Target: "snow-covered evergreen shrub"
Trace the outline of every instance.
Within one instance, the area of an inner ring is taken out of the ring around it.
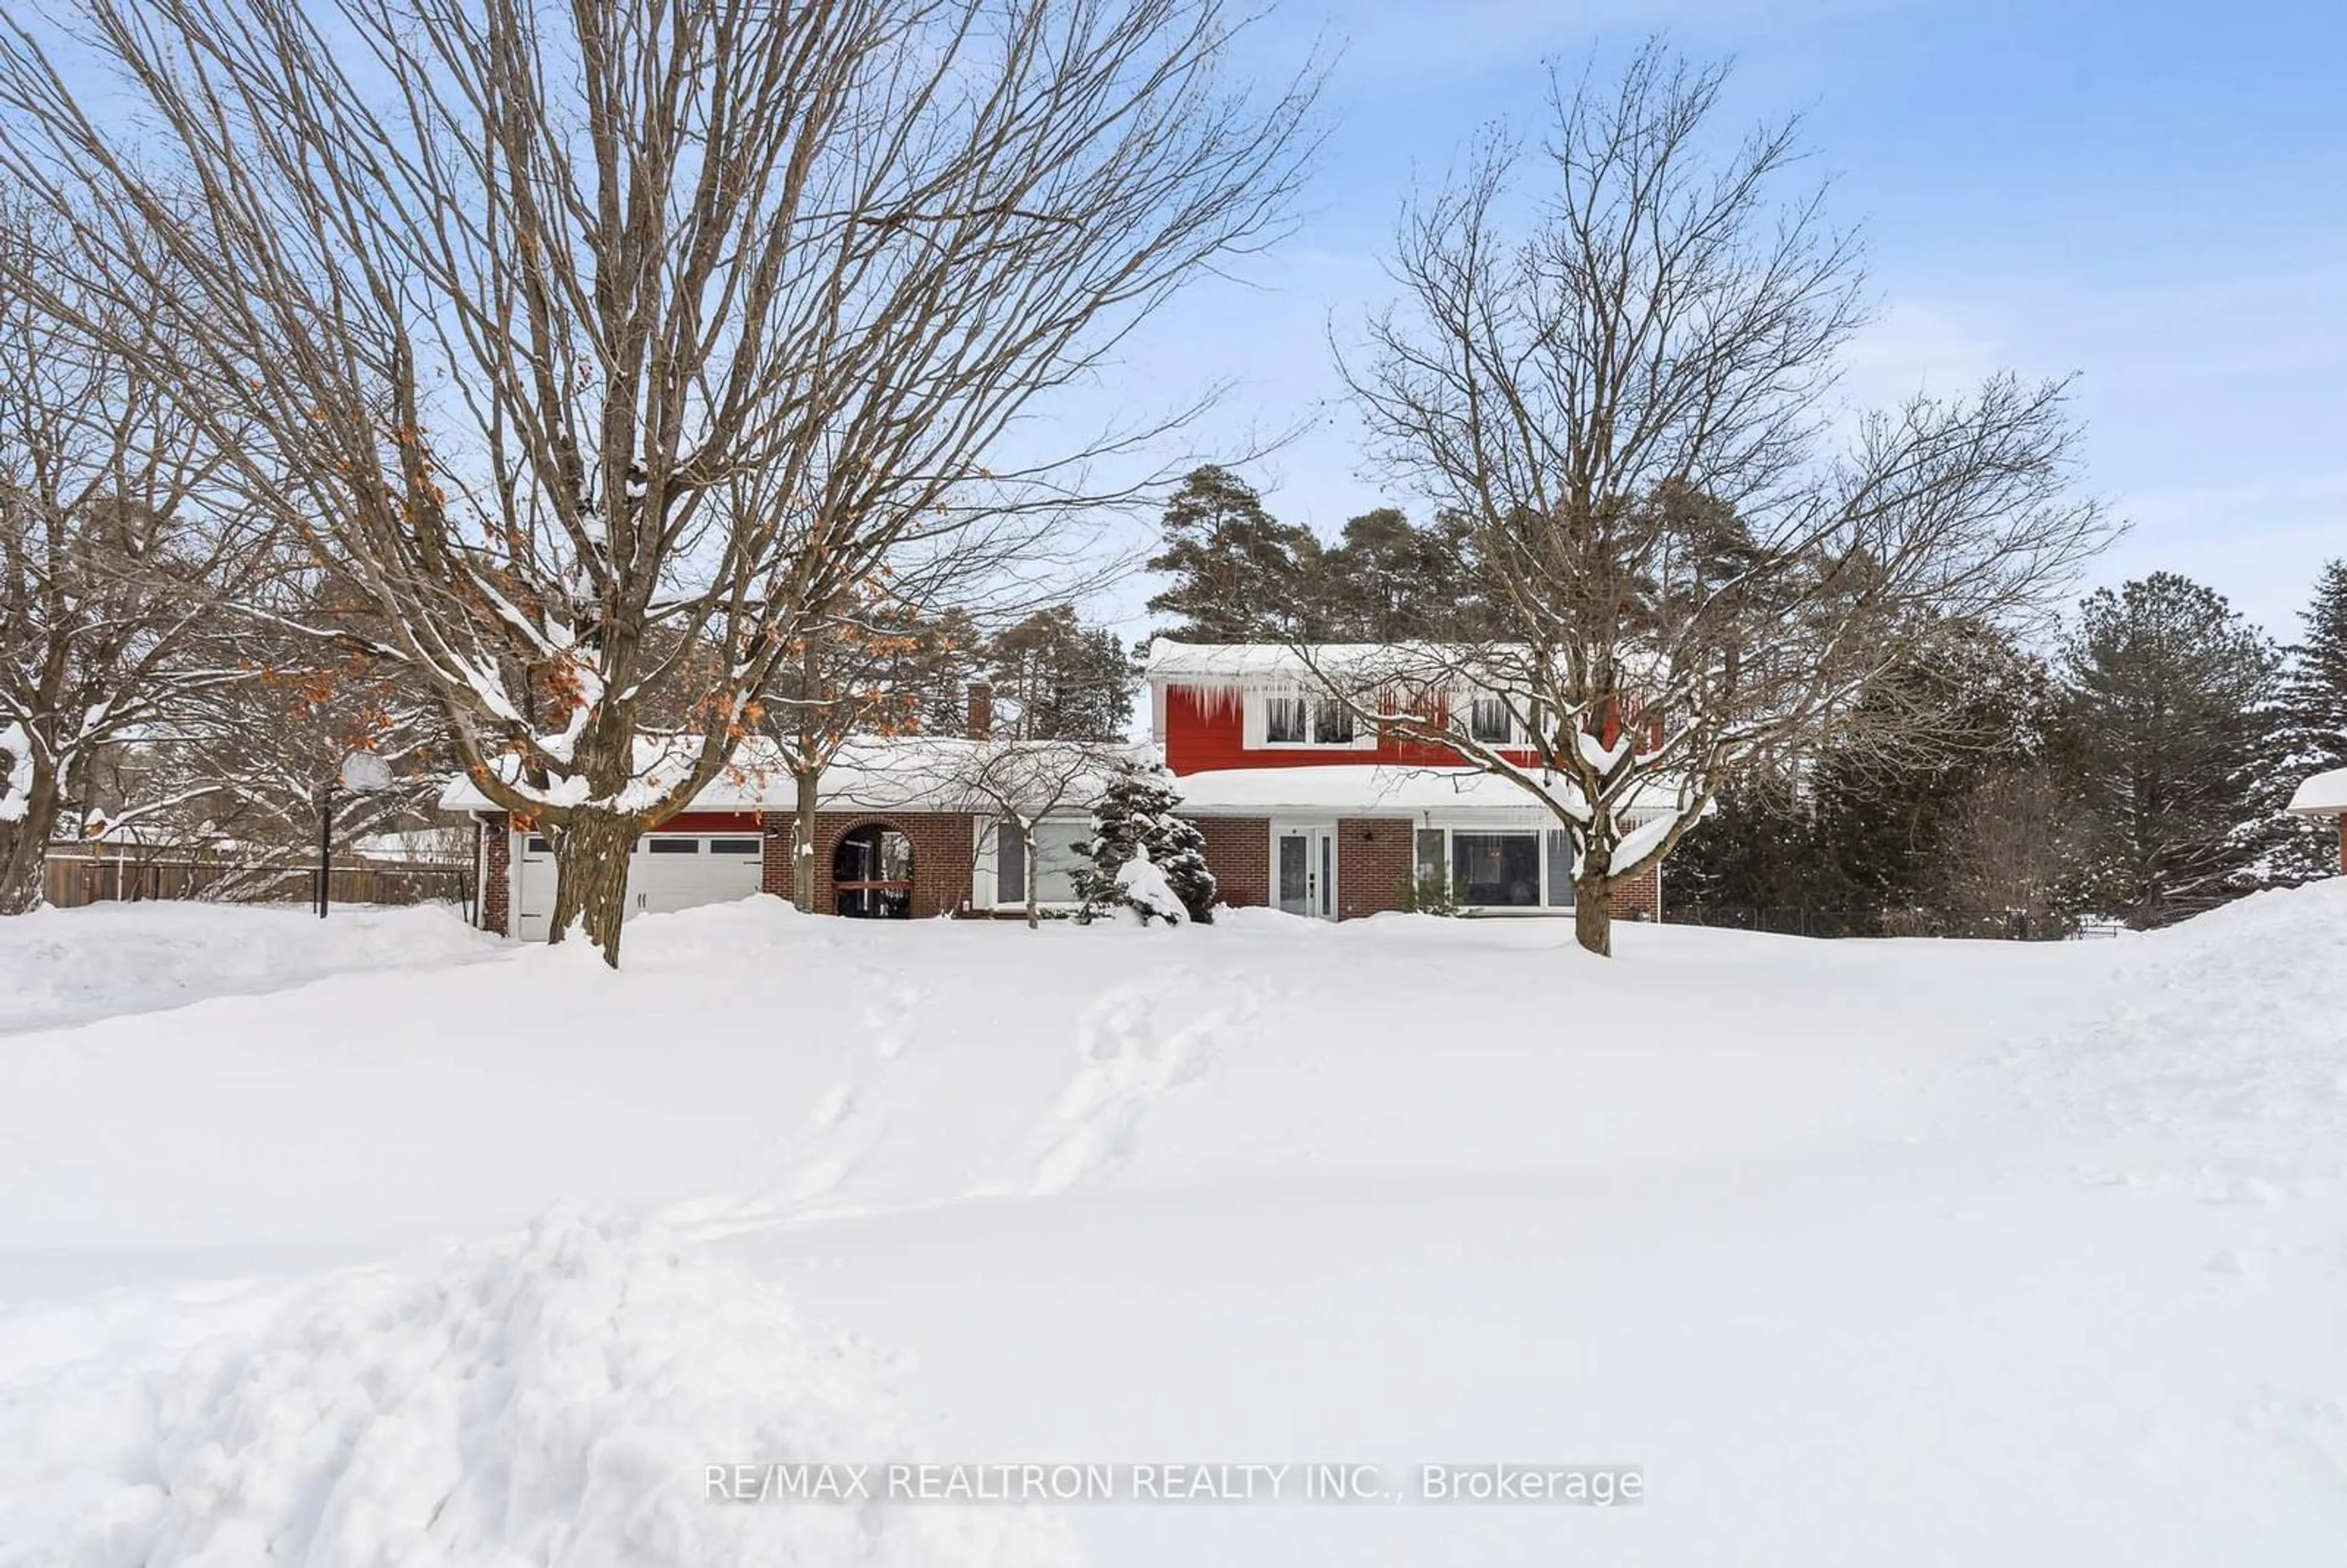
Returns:
[[[1126,906],[1139,914],[1144,925],[1153,918],[1169,925],[1182,925],[1188,917],[1188,911],[1163,872],[1152,862],[1146,845],[1137,847],[1133,856],[1117,872],[1117,882]]]
[[[1160,764],[1126,764],[1121,767],[1092,810],[1091,837],[1081,848],[1090,864],[1076,872],[1076,890],[1083,904],[1077,918],[1087,921],[1118,910],[1132,909],[1146,919],[1166,917],[1142,901],[1122,876],[1129,863],[1142,856],[1177,901],[1189,920],[1209,924],[1218,888],[1204,856],[1204,836],[1194,825],[1176,814],[1180,797],[1171,774]]]
[[[1404,911],[1443,917],[1455,917],[1460,913],[1453,882],[1446,868],[1437,867],[1404,876],[1401,893],[1401,907]]]

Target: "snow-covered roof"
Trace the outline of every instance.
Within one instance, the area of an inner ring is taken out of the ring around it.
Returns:
[[[2287,809],[2293,814],[2319,818],[2347,815],[2347,767],[2315,774],[2299,784]]]
[[[354,854],[380,858],[420,858],[463,850],[468,831],[459,825],[372,833],[359,835],[350,841],[348,847]]]
[[[982,778],[1015,781],[1023,764],[1041,775],[1097,763],[1103,768],[1127,749],[1051,742],[976,741],[956,737],[907,736],[851,743],[839,753],[818,782],[818,801],[825,809],[897,810],[963,808],[985,798],[975,785]],[[779,748],[765,737],[743,741],[725,768],[694,797],[688,809],[699,811],[787,811],[796,808],[796,784]],[[690,764],[696,741],[644,736],[637,743],[638,792],[662,790]],[[443,812],[500,810],[468,776],[452,777],[437,802]],[[1067,798],[1087,798],[1086,786],[1080,776]]]
[[[1501,651],[1430,643],[1214,644],[1187,643],[1160,637],[1152,641],[1144,661],[1144,674],[1149,681],[1193,682],[1220,683],[1308,680],[1317,671],[1344,675],[1375,674],[1388,670],[1401,673],[1471,666],[1478,658],[1489,659]]]
[[[772,742],[754,736],[739,744],[728,767],[694,799],[696,810],[752,810],[764,805],[767,794],[777,786],[787,792],[788,775]],[[691,768],[701,743],[698,735],[640,736],[635,741],[632,794],[657,795]],[[444,811],[502,810],[467,775],[453,775],[442,793],[437,804]],[[562,784],[576,784],[579,800],[585,799],[585,779],[560,782],[546,792],[549,804],[576,804]],[[518,776],[519,758],[507,758],[500,773],[508,779]],[[771,782],[779,775],[780,787]]]
[[[1209,687],[1227,692],[1268,687],[1351,686],[1446,684],[1458,680],[1520,692],[1535,686],[1528,646],[1520,642],[1454,643],[1426,641],[1296,644],[1202,644],[1159,638],[1152,641],[1143,661],[1143,675],[1154,686]],[[1658,685],[1664,670],[1654,650],[1625,645],[1614,654],[1626,671],[1645,672],[1648,686]]]
[[[1176,781],[1185,807],[1204,814],[1254,815],[1282,811],[1430,813],[1518,808],[1545,815],[1545,808],[1522,784],[1495,774],[1471,767],[1413,767],[1374,764],[1331,764],[1211,771],[1184,775]],[[1561,801],[1577,801],[1577,790],[1559,775],[1547,784]],[[1674,804],[1669,790],[1655,790],[1650,809],[1660,811]],[[1642,815],[1634,802],[1630,816]]]

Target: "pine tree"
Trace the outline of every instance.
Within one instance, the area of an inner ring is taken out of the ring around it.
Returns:
[[[1386,642],[1419,639],[1467,640],[1477,634],[1480,602],[1475,593],[1464,524],[1454,518],[1439,519],[1432,527],[1419,528],[1397,507],[1380,507],[1348,520],[1338,544],[1322,556],[1317,583],[1307,586],[1326,622],[1324,636],[1335,641]]]
[[[2041,724],[2050,678],[2042,662],[1992,629],[1954,620],[1939,625],[1866,701],[1937,716],[1927,731],[1891,755],[1829,746],[1798,765],[1733,780],[1670,864],[1675,900],[1728,917],[1788,921],[1798,909],[1831,917],[1830,927],[1856,931],[1893,929],[1901,912],[1944,903],[1952,868],[1972,852],[1958,828],[1983,781],[2008,769],[2029,766],[2045,748]],[[1936,907],[1933,915],[1950,917],[1968,911]]]
[[[2333,560],[2324,568],[2304,618],[2304,640],[2288,650],[2288,670],[2280,698],[2275,764],[2260,793],[2260,804],[2270,815],[2274,848],[2265,879],[2274,886],[2292,886],[2332,875],[2338,869],[2336,841],[2325,824],[2311,825],[2282,814],[2296,786],[2311,774],[2347,766],[2347,560]]]
[[[1121,766],[1092,811],[1091,838],[1080,850],[1091,863],[1075,873],[1076,890],[1082,902],[1078,919],[1086,922],[1120,910],[1133,910],[1146,921],[1153,912],[1134,901],[1120,876],[1128,861],[1145,852],[1194,923],[1210,923],[1217,892],[1215,879],[1205,863],[1204,836],[1194,825],[1177,815],[1180,797],[1171,774],[1161,764],[1128,763]]]
[[[1038,611],[998,633],[985,642],[981,654],[999,703],[997,734],[1032,740],[1112,741],[1123,738],[1132,721],[1135,676],[1130,654],[1112,629],[1085,625],[1071,604]]]
[[[1321,548],[1310,530],[1277,522],[1266,510],[1257,492],[1226,470],[1209,465],[1190,473],[1170,500],[1163,518],[1164,547],[1146,566],[1176,580],[1147,602],[1148,610],[1183,618],[1163,634],[1188,641],[1218,643],[1255,641],[1276,632],[1320,637]]]
[[[2089,595],[2062,658],[2064,749],[2073,759],[2091,856],[2086,886],[2096,907],[2139,928],[2166,925],[2208,909],[2254,886],[2260,860],[2269,853],[2257,794],[2272,767],[2271,711],[2280,660],[2270,641],[2214,591],[2168,572]]]

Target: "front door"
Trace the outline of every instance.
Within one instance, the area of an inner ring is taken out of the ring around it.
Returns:
[[[1332,920],[1336,912],[1336,835],[1332,829],[1323,826],[1279,826],[1273,831],[1273,863],[1276,905],[1283,913]]]

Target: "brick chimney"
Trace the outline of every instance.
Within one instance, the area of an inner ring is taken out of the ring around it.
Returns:
[[[980,680],[971,682],[968,687],[968,709],[967,732],[969,738],[982,741],[991,739],[994,713],[994,691],[989,682]]]

